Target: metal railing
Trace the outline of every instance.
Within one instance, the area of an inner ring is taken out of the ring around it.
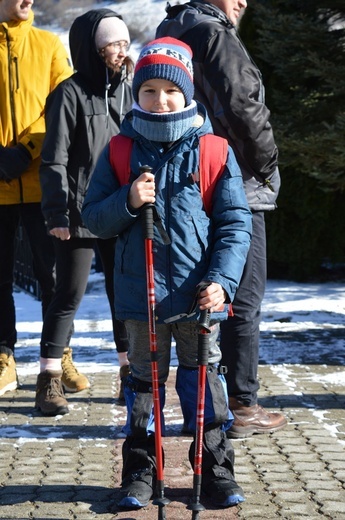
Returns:
[[[38,282],[34,275],[32,261],[32,254],[27,235],[25,229],[19,224],[15,241],[15,251],[14,274],[14,284],[34,296],[40,301],[40,287]]]

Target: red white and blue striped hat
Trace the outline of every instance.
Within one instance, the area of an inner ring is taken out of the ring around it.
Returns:
[[[183,93],[186,100],[186,106],[189,106],[193,98],[194,92],[193,77],[192,54],[192,49],[185,43],[177,39],[169,37],[165,37],[151,41],[141,51],[135,67],[133,82],[132,87],[134,99],[138,103],[138,94],[140,87],[145,81],[158,78],[170,81],[177,85]]]

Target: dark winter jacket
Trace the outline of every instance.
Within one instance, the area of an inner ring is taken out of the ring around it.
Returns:
[[[189,44],[193,51],[195,98],[204,104],[210,117],[215,134],[227,138],[234,151],[241,168],[248,202],[252,210],[273,210],[280,186],[280,177],[277,164],[278,153],[269,119],[270,113],[265,104],[263,87],[261,74],[237,35],[236,29],[222,10],[206,2],[196,1],[167,8],[167,17],[159,26],[156,33],[157,37],[169,36],[177,38]]]
[[[107,9],[98,9],[86,13],[76,19],[70,30],[70,51],[76,73],[57,87],[47,99],[46,112],[47,131],[42,152],[42,164],[40,170],[40,179],[42,190],[42,209],[49,230],[56,227],[69,227],[72,237],[89,237],[93,236],[81,221],[81,208],[90,179],[99,155],[112,136],[119,132],[120,123],[126,112],[130,111],[132,104],[131,86],[126,77],[126,71],[108,80],[106,74],[106,67],[96,50],[94,39],[97,26],[102,18],[110,16],[117,16],[114,11]],[[110,81],[110,90],[105,88]]]
[[[200,104],[201,126],[191,128],[164,153],[161,143],[149,141],[135,131],[131,123],[131,113],[127,114],[120,131],[134,140],[131,158],[132,180],[140,175],[139,167],[146,164],[151,166],[155,175],[156,201],[155,205],[171,241],[171,245],[165,245],[155,226],[153,244],[156,314],[159,323],[180,313],[188,313],[195,297],[197,284],[204,280],[219,282],[232,302],[243,271],[251,235],[251,215],[243,188],[241,172],[230,147],[226,168],[214,190],[211,217],[205,213],[198,183],[191,182],[191,174],[197,171],[199,163],[199,136],[211,132],[211,125],[204,108]],[[132,214],[126,205],[130,184],[120,187],[109,162],[109,146],[99,158],[84,204],[83,219],[92,232],[103,238],[119,235],[117,239],[115,265],[116,274],[115,281],[115,303],[117,318],[147,321],[147,297],[144,242],[140,213]],[[215,319],[227,319],[227,312],[212,314]]]

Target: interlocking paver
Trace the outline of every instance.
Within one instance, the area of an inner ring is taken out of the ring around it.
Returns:
[[[126,419],[125,408],[117,405],[115,398],[118,392],[118,366],[111,372],[97,372],[90,375],[91,388],[78,394],[69,394],[70,414],[56,418],[41,417],[33,408],[36,374],[32,373],[22,377],[20,390],[4,394],[0,399],[0,520],[66,520],[152,520],[158,518],[158,507],[152,504],[140,511],[123,512],[116,509],[122,465],[121,450],[124,439],[121,429]],[[338,367],[291,365],[282,367],[282,377],[277,366],[260,365],[259,372],[262,388],[260,392],[261,404],[273,410],[282,410],[290,420],[285,430],[269,435],[258,435],[234,441],[236,479],[245,491],[246,501],[240,507],[223,510],[216,509],[207,501],[201,500],[206,509],[200,513],[200,520],[269,520],[273,519],[338,520],[345,518],[345,446],[344,387],[317,383],[317,375],[335,372]],[[186,508],[192,496],[193,473],[188,462],[188,450],[192,438],[181,435],[182,418],[178,400],[174,388],[176,368],[172,367],[168,383],[166,410],[166,435],[163,439],[166,462],[164,478],[166,495],[171,501],[165,510],[167,520],[186,520],[192,518],[192,512]],[[285,376],[288,372],[293,379],[293,386]]]

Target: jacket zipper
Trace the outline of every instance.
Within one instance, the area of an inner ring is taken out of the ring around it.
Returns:
[[[16,124],[15,113],[15,108],[14,91],[19,89],[19,76],[18,59],[17,57],[11,58],[11,46],[9,38],[7,29],[4,27],[6,38],[8,54],[8,67],[9,89],[10,105],[13,136],[13,141],[15,145],[18,143],[18,137]],[[20,195],[20,202],[23,203],[23,190],[22,181],[19,176],[18,180]],[[12,67],[12,60],[14,65],[15,70],[15,74],[13,74]]]
[[[11,113],[12,127],[14,139],[14,143],[17,144],[17,133],[15,117],[15,106],[14,97],[15,79],[13,76],[11,64],[12,60],[11,55],[11,47],[8,35],[8,32],[5,27],[8,56],[8,67],[9,87],[9,91],[10,103]],[[15,61],[16,70],[16,74],[17,86],[18,84],[18,67]]]

